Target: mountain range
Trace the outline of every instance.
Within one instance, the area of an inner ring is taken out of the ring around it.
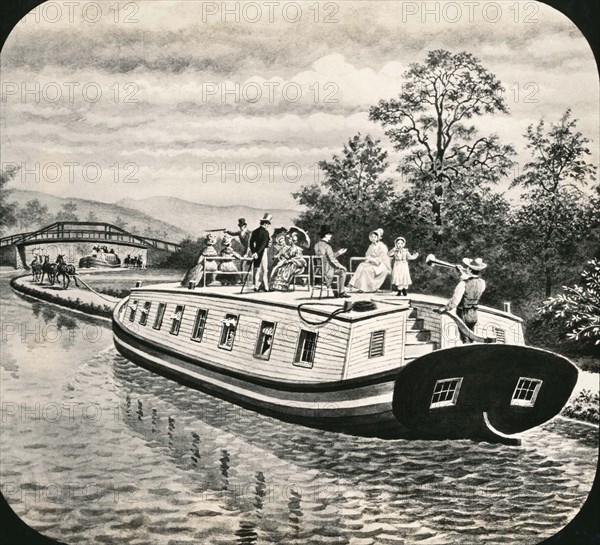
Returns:
[[[18,208],[23,208],[28,201],[35,199],[48,208],[48,212],[53,216],[61,210],[63,204],[70,202],[76,205],[75,213],[80,221],[95,221],[113,223],[132,233],[174,242],[178,242],[187,237],[196,238],[203,235],[208,229],[218,229],[222,228],[235,229],[239,218],[245,217],[251,230],[256,227],[265,210],[244,206],[215,206],[191,202],[173,197],[159,196],[140,199],[122,199],[114,203],[110,203],[76,198],[63,198],[36,191],[15,189],[9,194],[8,201],[15,202]],[[270,209],[274,226],[291,226],[298,215],[297,211],[289,209]],[[15,227],[6,230],[5,236],[34,228]]]

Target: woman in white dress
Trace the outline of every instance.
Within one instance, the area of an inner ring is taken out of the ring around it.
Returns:
[[[365,261],[360,264],[349,283],[350,287],[359,292],[375,292],[380,288],[391,270],[388,249],[381,240],[383,233],[383,229],[376,229],[370,233],[369,238],[371,243],[366,252],[365,257]]]
[[[389,252],[389,256],[394,259],[391,282],[393,287],[394,285],[398,291],[397,296],[407,296],[407,289],[412,283],[408,263],[408,261],[416,259],[419,255],[418,253],[412,254],[405,247],[406,241],[404,237],[397,237],[395,240],[395,248]]]

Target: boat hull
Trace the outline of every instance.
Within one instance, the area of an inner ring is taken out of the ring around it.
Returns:
[[[397,420],[393,413],[392,400],[397,371],[339,383],[294,385],[221,372],[208,363],[187,358],[141,340],[115,324],[113,331],[115,346],[122,355],[136,364],[181,383],[262,414],[282,420],[320,429],[340,432],[354,435],[393,438],[403,438],[409,431]]]

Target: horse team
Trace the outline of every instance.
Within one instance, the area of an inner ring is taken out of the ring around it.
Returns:
[[[54,263],[51,263],[48,255],[44,256],[43,263],[40,256],[36,255],[31,263],[33,281],[43,285],[45,275],[51,285],[60,280],[58,279],[62,276],[63,289],[68,289],[72,277],[77,287],[78,287],[76,268],[71,264],[66,263],[63,255],[59,254]]]

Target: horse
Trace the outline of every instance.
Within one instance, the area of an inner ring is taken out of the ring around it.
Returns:
[[[76,270],[74,265],[66,263],[63,255],[59,254],[56,259],[56,267],[57,267],[55,279],[58,281],[58,278],[61,274],[63,278],[63,289],[69,288],[71,276],[74,279],[76,287],[78,287],[77,276]]]
[[[30,265],[31,266],[32,274],[32,281],[35,282],[39,280],[40,276],[42,273],[42,268],[41,257],[38,261],[38,255],[35,255]]]
[[[50,285],[54,285],[54,277],[56,270],[56,264],[50,263],[48,255],[44,256],[44,261],[41,265],[41,275],[39,283],[43,285],[44,275],[47,275]]]

